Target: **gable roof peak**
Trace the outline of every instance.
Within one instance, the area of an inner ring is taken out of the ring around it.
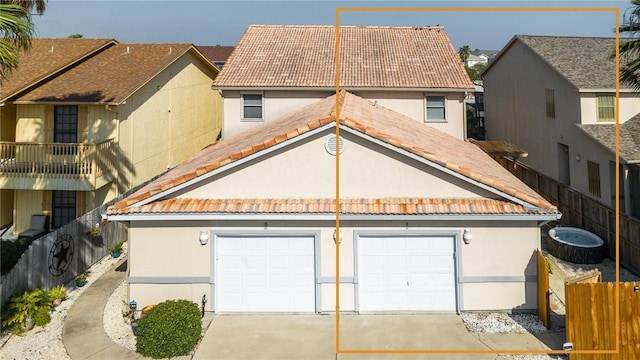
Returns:
[[[340,126],[355,134],[388,144],[398,151],[410,153],[462,178],[479,183],[506,198],[511,197],[540,208],[550,209],[554,207],[510,173],[475,145],[456,138],[432,127],[382,106],[376,106],[370,101],[343,90],[337,96]],[[307,134],[320,128],[324,131],[335,124],[336,94],[328,97],[225,139],[203,150],[193,157],[142,188],[129,197],[115,204],[115,208],[125,207],[139,203],[145,203],[169,194],[175,190],[206,178],[242,159],[265,153],[279,144],[298,139],[300,135]]]

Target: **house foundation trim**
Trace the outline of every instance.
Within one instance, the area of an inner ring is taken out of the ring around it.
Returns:
[[[509,283],[518,282],[533,282],[537,281],[537,275],[524,275],[502,276],[490,276],[464,276],[460,277],[460,283],[486,283],[511,282]]]
[[[207,276],[183,276],[185,277],[177,276],[132,276],[127,278],[128,284],[197,284],[208,284],[212,282],[211,277]]]

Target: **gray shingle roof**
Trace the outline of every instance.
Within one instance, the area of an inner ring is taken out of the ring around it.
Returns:
[[[620,125],[619,132],[620,157],[627,162],[631,163],[640,161],[640,112],[624,123]],[[611,151],[615,153],[615,124],[590,124],[586,125],[576,125],[581,129]]]
[[[561,73],[573,84],[580,89],[615,89],[615,59],[612,55],[615,49],[615,38],[575,37],[540,36],[519,35],[515,38],[520,40],[543,58],[554,68]],[[628,88],[625,84],[620,84],[620,88]]]

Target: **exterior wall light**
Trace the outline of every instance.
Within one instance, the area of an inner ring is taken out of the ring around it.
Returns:
[[[473,238],[473,236],[470,229],[464,229],[463,234],[463,240],[465,244],[469,244]]]
[[[200,231],[199,240],[201,244],[201,245],[205,245],[208,243],[209,239],[209,231],[207,230],[202,230]]]
[[[334,243],[338,244],[342,242],[342,231],[341,228],[338,234],[337,230],[334,230],[333,237]]]

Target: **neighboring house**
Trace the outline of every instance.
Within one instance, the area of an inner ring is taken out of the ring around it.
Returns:
[[[234,49],[234,46],[222,46],[218,45],[212,46],[204,46],[198,45],[197,48],[205,57],[219,69],[222,69],[228,58]]]
[[[219,93],[209,88],[218,70],[191,44],[123,44],[107,39],[34,39],[32,49],[20,57],[20,67],[3,82],[0,95],[1,126],[0,131],[0,223],[7,224],[13,222],[15,234],[27,229],[32,214],[48,214],[53,228],[63,225],[120,194],[182,162],[206,146],[215,142],[221,127],[221,101]]]
[[[468,57],[465,61],[465,65],[470,68],[477,64],[482,64],[486,65],[488,62],[488,58],[486,55],[482,55],[478,56],[471,54],[470,53]]]
[[[466,93],[474,91],[473,85],[443,27],[396,27],[340,26],[340,88],[399,112],[420,122],[427,123],[460,139],[465,139],[466,116],[464,100]],[[334,26],[288,25],[251,25],[246,31],[214,83],[214,88],[222,90],[224,105],[223,137],[228,137],[270,120],[335,93],[335,70],[336,30]]]
[[[487,60],[487,63],[493,61],[499,52],[499,50],[485,50],[477,49],[473,51],[472,50],[471,55],[477,56],[483,58]]]
[[[336,118],[336,94],[317,101],[218,142],[108,209],[107,219],[129,223],[129,298],[144,306],[177,297],[205,303],[205,310],[219,312],[331,312],[335,310],[336,256],[339,243],[341,312],[393,311],[530,310],[536,308],[536,251],[540,246],[540,223],[559,218],[557,210],[476,146],[343,90],[338,97],[340,119]],[[336,153],[339,153],[340,201],[340,230],[336,232]],[[339,123],[340,140],[335,137],[337,119]]]
[[[606,138],[615,124],[615,59],[612,55],[615,50],[615,38],[535,36],[518,36],[513,38],[483,73],[486,139],[491,140],[505,140],[525,150],[529,155],[520,161],[540,172],[562,182],[611,206],[615,205],[615,157],[611,140]],[[640,190],[638,184],[638,168],[631,150],[620,158],[620,172],[621,176],[620,197],[621,211],[640,218],[640,212],[637,204],[640,199]],[[619,105],[619,120],[621,125],[640,112],[640,97],[624,84],[620,84]]]

